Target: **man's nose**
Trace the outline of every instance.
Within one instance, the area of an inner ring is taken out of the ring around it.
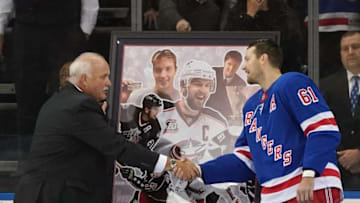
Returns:
[[[166,77],[166,71],[164,70],[162,70],[159,75],[161,76],[159,77]]]
[[[106,86],[110,87],[111,86],[111,82],[109,78],[107,78],[106,82]]]

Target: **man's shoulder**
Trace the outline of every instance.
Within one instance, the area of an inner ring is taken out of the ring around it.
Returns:
[[[338,85],[335,81],[340,81],[338,80],[346,79],[346,70],[344,69],[342,70],[340,70],[321,79],[320,82],[320,87],[321,85],[321,84],[328,85]]]
[[[52,97],[53,103],[64,107],[65,108],[70,108],[74,109],[83,107],[88,108],[97,108],[100,106],[99,105],[96,100],[87,94],[84,93],[78,90],[75,86],[71,85],[67,85]]]
[[[226,125],[227,125],[227,122],[225,118],[217,111],[211,108],[207,107],[206,107],[204,108],[203,108],[202,112],[203,114],[213,118],[218,121]]]

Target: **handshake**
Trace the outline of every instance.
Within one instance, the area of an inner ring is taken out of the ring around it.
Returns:
[[[168,158],[165,168],[165,170],[171,172],[179,179],[189,181],[201,176],[201,171],[200,167],[191,161],[189,159],[185,158],[179,160]]]

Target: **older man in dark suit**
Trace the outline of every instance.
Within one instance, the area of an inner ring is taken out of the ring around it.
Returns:
[[[21,203],[111,203],[111,180],[112,174],[107,171],[115,159],[121,162],[148,170],[155,173],[176,169],[176,175],[184,179],[190,179],[200,172],[191,161],[177,161],[150,151],[143,147],[126,141],[124,137],[116,134],[114,129],[107,125],[107,120],[98,102],[106,99],[108,90],[111,84],[109,77],[109,65],[102,56],[92,53],[83,53],[71,64],[69,83],[47,101],[42,108],[38,117],[30,155],[28,160],[24,163],[20,169],[22,176],[15,194],[15,202]]]
[[[342,136],[341,143],[338,148],[338,161],[342,171],[342,177],[343,185],[345,190],[360,190],[360,176],[355,174],[360,170],[360,105],[358,97],[359,93],[360,59],[360,32],[347,32],[341,37],[340,52],[341,58],[344,68],[338,72],[321,80],[320,87],[328,104],[334,113],[337,122],[340,128]]]

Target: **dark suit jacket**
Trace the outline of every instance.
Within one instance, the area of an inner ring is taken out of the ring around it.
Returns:
[[[350,103],[349,94],[349,90],[347,77],[346,70],[342,68],[342,70],[325,78],[320,81],[320,88],[329,106],[334,114],[342,135],[341,142],[339,146],[338,145],[338,150],[360,148],[360,103],[358,99],[356,110],[355,117],[352,117]],[[360,190],[360,177],[356,175],[353,175],[348,171],[341,167],[343,184],[345,190],[351,190],[355,189]]]
[[[241,79],[238,75],[235,75],[231,82],[229,84],[225,84],[225,82],[223,78],[223,67],[214,67],[216,68],[212,68],[216,71],[216,81],[217,79],[216,86],[216,92],[210,96],[210,97],[207,102],[207,106],[211,107],[216,110],[220,111],[224,116],[227,116],[232,115],[232,111],[227,91],[225,87],[226,86],[240,86],[242,87],[246,85],[245,81]]]
[[[111,184],[108,180],[112,178],[112,174],[107,169],[112,167],[115,159],[120,162],[135,166],[152,171],[158,159],[158,154],[150,151],[141,146],[126,141],[123,136],[117,134],[114,129],[108,126],[106,117],[102,111],[100,105],[91,97],[79,91],[73,85],[69,84],[59,92],[54,94],[43,106],[38,117],[33,140],[31,152],[27,161],[21,166],[20,171],[22,175],[16,191],[15,200],[18,203],[33,203],[37,202],[46,203],[110,203],[110,198],[106,193],[111,191]]]

